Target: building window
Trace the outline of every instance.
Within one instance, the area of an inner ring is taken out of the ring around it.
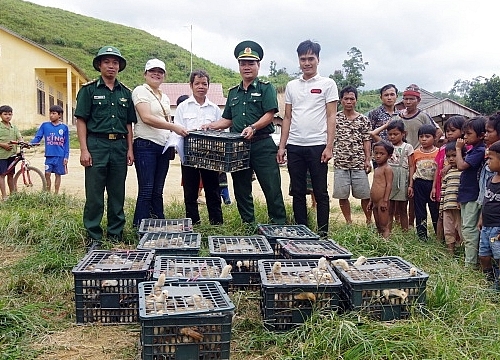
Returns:
[[[45,116],[46,112],[45,106],[46,108],[45,98],[44,82],[37,80],[37,113]]]

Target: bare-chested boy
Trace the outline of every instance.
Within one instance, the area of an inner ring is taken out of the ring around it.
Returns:
[[[370,193],[369,209],[372,209],[378,233],[382,235],[384,238],[388,238],[390,234],[389,219],[390,221],[389,210],[389,199],[392,188],[393,176],[392,168],[387,162],[394,152],[394,148],[391,143],[384,141],[379,141],[374,144],[373,149],[373,157],[378,167],[374,170],[373,181]]]

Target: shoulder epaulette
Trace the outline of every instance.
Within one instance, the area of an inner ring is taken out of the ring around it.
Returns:
[[[120,85],[124,87],[128,90],[132,92],[134,90],[131,89],[126,85],[122,82],[120,80],[120,83],[119,81]]]
[[[229,88],[228,90],[231,90],[236,88],[240,85],[238,84],[236,85],[235,85]]]
[[[265,80],[263,80],[259,79],[259,82],[265,84],[269,84],[269,81]]]
[[[94,79],[92,80],[91,80],[86,83],[82,84],[82,86],[87,86],[96,82],[97,82],[98,79]]]

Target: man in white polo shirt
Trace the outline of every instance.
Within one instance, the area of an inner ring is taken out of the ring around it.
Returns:
[[[306,175],[309,170],[314,195],[317,203],[317,233],[323,237],[327,237],[330,207],[327,183],[328,162],[332,157],[332,150],[335,133],[338,90],[334,80],[318,75],[319,54],[321,47],[318,43],[307,40],[299,44],[297,51],[302,77],[291,81],[287,84],[285,94],[285,112],[277,157],[278,163],[284,163],[286,154],[291,186],[291,194],[293,198],[294,219],[297,224],[307,225],[307,217],[306,194],[307,188]]]

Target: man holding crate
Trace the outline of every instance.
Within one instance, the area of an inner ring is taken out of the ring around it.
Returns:
[[[243,41],[236,46],[234,54],[239,64],[239,69],[242,79],[241,83],[231,88],[229,92],[225,108],[221,119],[205,126],[204,128],[215,130],[229,128],[231,132],[240,133],[247,140],[251,142],[250,161],[250,168],[232,173],[234,192],[240,217],[244,223],[255,224],[255,218],[252,191],[252,174],[255,174],[265,195],[270,223],[277,224],[286,224],[286,213],[281,188],[281,179],[279,167],[276,160],[277,148],[270,134],[274,132],[273,119],[278,109],[276,90],[272,84],[258,79],[258,74],[263,53],[262,47],[254,41]]]

